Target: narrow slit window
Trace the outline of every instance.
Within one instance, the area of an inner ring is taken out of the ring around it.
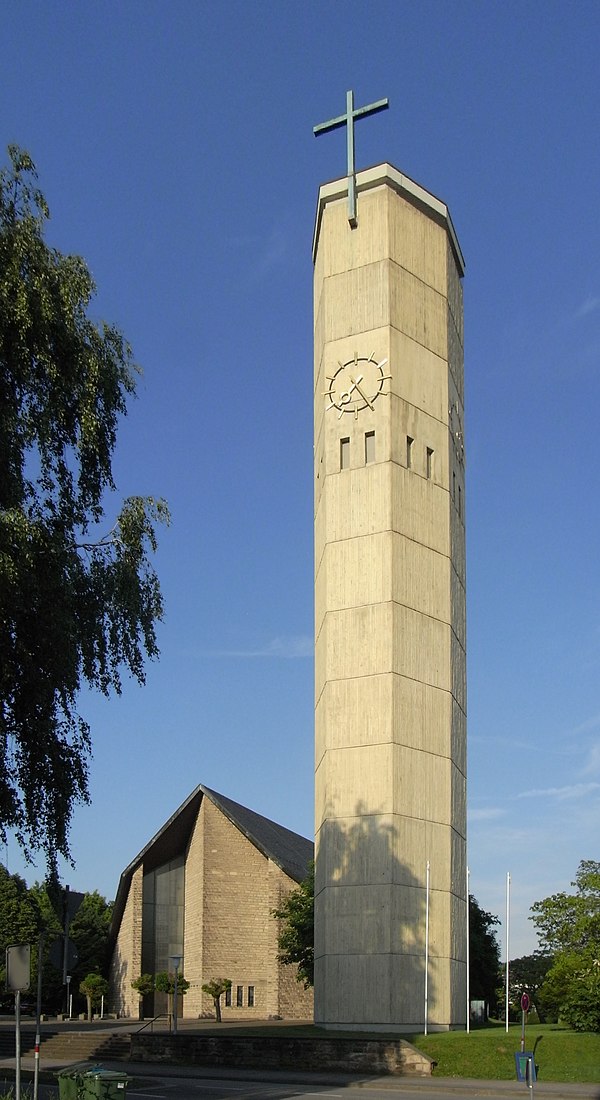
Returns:
[[[225,1007],[231,1007],[232,1002],[231,987],[228,987],[225,992]]]
[[[412,468],[412,449],[414,441],[413,437],[407,436],[406,439],[406,464],[408,469]]]
[[[340,441],[340,468],[341,470],[349,468],[350,462],[350,438],[342,438]]]
[[[243,986],[239,985],[236,988],[236,1007],[243,1007]]]
[[[365,464],[367,464],[375,462],[375,431],[365,433]]]
[[[247,1003],[248,1007],[254,1007],[255,1003],[255,986],[248,986]]]
[[[453,472],[452,479],[452,495],[454,501],[456,498],[456,474],[457,473]]]
[[[426,475],[427,479],[431,479],[433,476],[433,460],[434,452],[432,448],[428,447],[426,449]]]
[[[458,514],[462,519],[462,500],[461,487],[459,484],[458,489]]]

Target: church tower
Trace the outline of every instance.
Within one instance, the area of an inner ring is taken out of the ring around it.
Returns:
[[[315,1023],[329,1027],[407,1031],[438,1030],[464,1026],[466,1006],[466,804],[465,476],[463,437],[463,258],[446,205],[387,163],[320,187],[314,239],[315,716],[316,720]]]

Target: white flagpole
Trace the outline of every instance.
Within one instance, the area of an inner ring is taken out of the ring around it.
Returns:
[[[425,937],[425,992],[424,1015],[424,1034],[428,1035],[428,971],[429,949],[429,905],[430,883],[430,863],[428,859],[426,866],[426,914]]]
[[[509,963],[510,927],[510,873],[507,873],[506,888],[506,931],[505,935],[506,951],[506,965],[505,982],[506,986],[505,997],[505,1029],[508,1034],[509,1027],[509,971],[510,967]]]
[[[469,892],[469,879],[470,873],[467,865],[466,872],[466,1032],[470,1033],[470,915]]]

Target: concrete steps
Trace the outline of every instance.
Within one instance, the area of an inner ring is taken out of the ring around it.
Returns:
[[[130,1051],[130,1032],[118,1031],[98,1030],[86,1032],[43,1030],[40,1036],[40,1058],[66,1062],[105,1060],[128,1060]],[[0,1058],[10,1058],[15,1056],[15,1032],[3,1027],[0,1031]],[[21,1053],[24,1058],[33,1055],[35,1047],[35,1030],[21,1028]]]

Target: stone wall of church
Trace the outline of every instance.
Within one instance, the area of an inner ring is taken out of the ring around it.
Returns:
[[[205,797],[201,810],[204,845],[203,880],[204,915],[203,924],[203,974],[201,983],[225,976],[232,980],[231,1005],[222,1004],[223,1019],[262,1019],[275,1016],[291,1018],[309,1018],[312,1013],[311,999],[295,979],[295,968],[282,967],[277,960],[277,923],[271,915],[272,909],[280,903],[282,895],[297,885],[263,854]],[[213,1017],[214,1009],[212,999],[203,993],[200,1015]]]
[[[142,901],[143,867],[139,866],[132,876],[130,887],[111,961],[109,976],[109,997],[111,1010],[120,1016],[137,1018],[139,1011],[139,1000],[137,992],[131,988],[131,982],[141,975],[142,944]]]

